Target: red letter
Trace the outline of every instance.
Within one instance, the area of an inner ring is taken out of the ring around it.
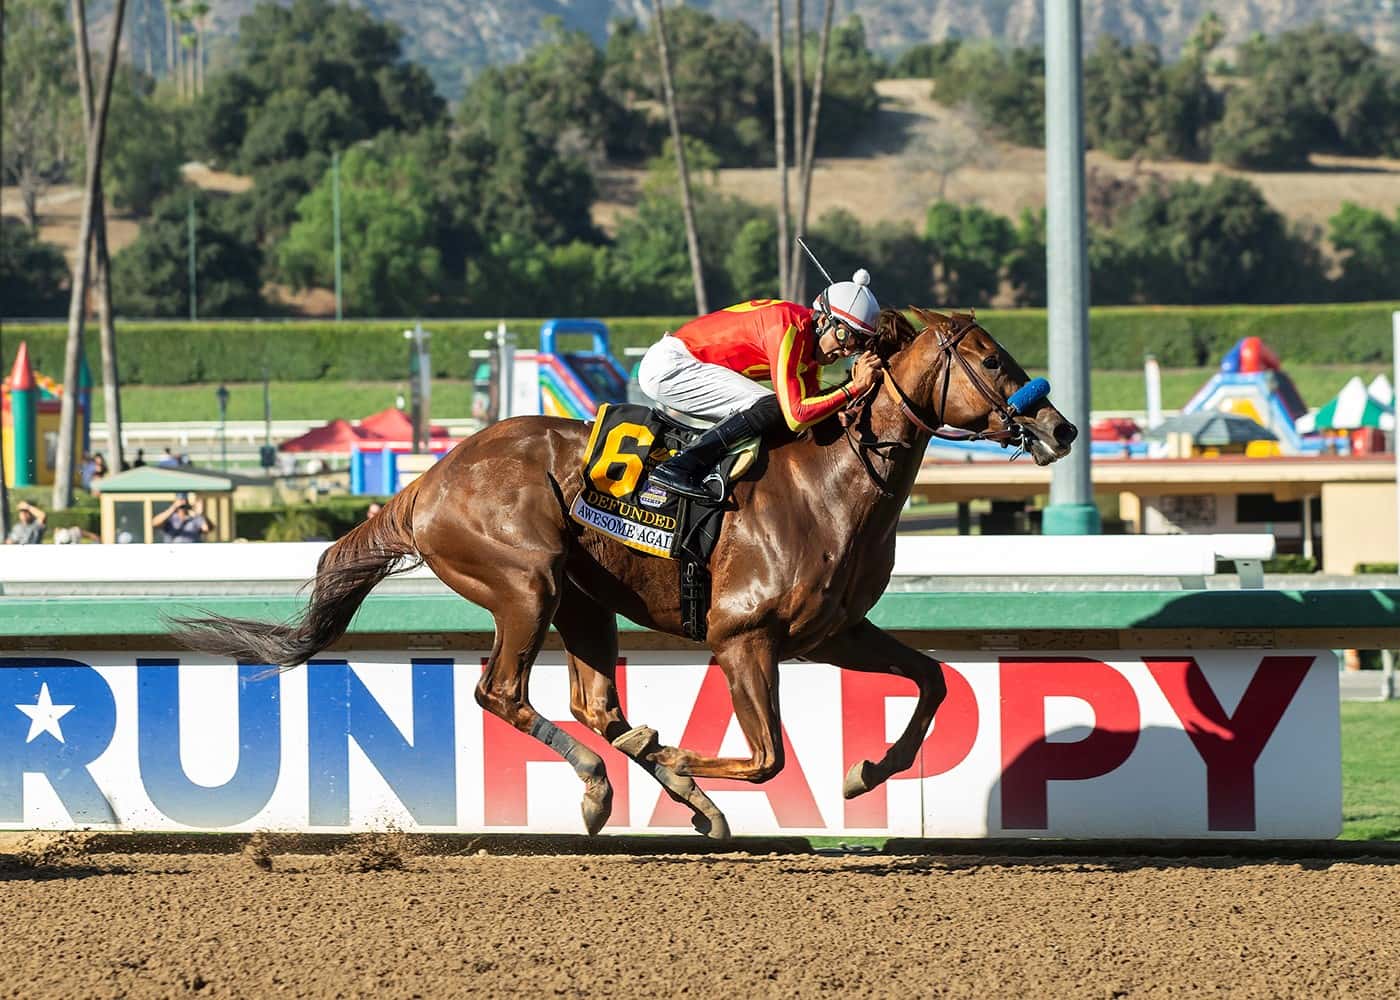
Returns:
[[[486,826],[508,826],[523,827],[528,825],[527,762],[564,762],[554,750],[490,713],[483,711],[484,822]],[[613,810],[607,826],[629,826],[628,759],[581,723],[571,720],[550,720],[562,730],[602,756],[614,789]],[[616,674],[619,702],[625,714],[626,707],[626,659],[620,657]]]
[[[917,690],[913,682],[898,676],[868,674],[842,670],[843,775],[856,762],[862,760],[879,761],[892,744],[885,740],[886,722],[885,708],[887,698],[914,695]],[[890,779],[927,777],[948,772],[965,760],[975,741],[979,724],[978,706],[970,685],[958,671],[944,663],[943,672],[949,693],[938,711],[934,729],[926,738],[920,750],[920,758],[913,769]],[[844,803],[845,825],[849,828],[884,828],[889,826],[887,786],[882,784],[862,795]]]
[[[1256,829],[1254,765],[1296,693],[1315,658],[1311,657],[1264,656],[1231,718],[1227,716],[1194,658],[1174,659],[1143,658],[1207,767],[1208,826],[1210,830],[1247,831]]]
[[[785,766],[776,776],[761,785],[730,779],[696,779],[707,791],[732,790],[762,793],[767,796],[779,826],[785,828],[822,828],[825,824],[785,729],[781,731]],[[719,665],[713,659],[708,668],[689,720],[679,745],[709,756],[716,756],[734,714],[727,681]],[[650,826],[688,827],[691,814],[688,808],[662,795],[650,820]]]
[[[1140,720],[1138,702],[1129,682],[1116,670],[1099,661],[1082,659],[1042,660],[1003,657],[1000,668],[1000,693],[1002,705],[1002,826],[1007,829],[1047,829],[1049,780],[1082,780],[1102,776],[1120,766],[1132,752],[1138,739]],[[1094,712],[1094,729],[1087,738],[1073,743],[1052,743],[1047,740],[1044,709],[1046,697],[1072,697],[1088,702]]]

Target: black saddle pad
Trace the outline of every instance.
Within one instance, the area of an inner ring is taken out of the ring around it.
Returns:
[[[728,454],[718,466],[724,489],[714,504],[694,502],[649,483],[649,472],[704,432],[683,425],[654,409],[632,404],[602,404],[595,418],[581,468],[583,488],[570,507],[571,519],[643,553],[664,558],[688,558],[705,564],[717,541],[731,482],[751,466],[758,441]]]

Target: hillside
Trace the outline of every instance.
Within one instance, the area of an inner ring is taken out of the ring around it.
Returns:
[[[403,28],[407,56],[429,68],[443,94],[455,98],[472,72],[485,65],[514,61],[549,34],[548,18],[558,18],[566,28],[584,31],[602,44],[613,20],[648,16],[649,0],[433,0],[348,0]],[[1128,42],[1152,42],[1174,57],[1203,13],[1215,9],[1226,30],[1224,45],[1227,49],[1258,33],[1269,35],[1319,22],[1352,32],[1384,51],[1400,51],[1400,17],[1395,0],[1255,0],[1241,4],[1222,4],[1209,0],[1127,0],[1082,0],[1086,45],[1105,32]],[[863,19],[869,44],[884,55],[895,55],[914,44],[953,37],[994,39],[1012,45],[1038,44],[1043,34],[1043,0],[838,0],[835,10],[839,20],[857,13]],[[128,45],[135,63],[143,65],[148,48],[155,66],[164,61],[161,0],[139,0],[129,6]],[[206,33],[215,63],[236,33],[239,19],[262,0],[225,0],[212,6]],[[749,0],[695,0],[691,5],[727,18],[742,18],[764,33],[771,22],[770,5]],[[813,31],[820,24],[821,0],[807,0],[806,18]],[[99,15],[111,4],[91,4]]]
[[[884,80],[877,84],[881,105],[868,131],[854,145],[862,155],[819,159],[813,176],[812,219],[831,209],[845,209],[868,221],[907,221],[921,229],[927,206],[941,196],[958,203],[973,203],[1010,216],[1044,204],[1045,151],[998,141],[980,135],[959,111],[935,103],[928,80]],[[1157,173],[1169,180],[1190,179],[1206,182],[1217,173],[1247,177],[1276,209],[1291,220],[1322,226],[1347,201],[1389,213],[1400,201],[1400,160],[1313,156],[1314,170],[1294,172],[1235,171],[1219,164],[1177,161],[1122,161],[1094,149],[1087,156],[1089,169],[1126,177],[1136,171]],[[720,170],[712,181],[721,190],[760,204],[776,204],[777,188],[772,168]],[[608,198],[595,207],[595,221],[608,230],[634,201],[642,172],[613,168],[605,172],[602,188]]]

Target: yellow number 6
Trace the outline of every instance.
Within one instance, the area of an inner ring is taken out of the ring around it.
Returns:
[[[631,438],[643,449],[649,448],[654,439],[654,434],[646,426],[625,422],[619,424],[609,432],[599,458],[594,462],[589,471],[589,478],[597,489],[618,498],[625,496],[635,489],[643,469],[643,459],[635,454],[621,451],[623,442]],[[622,465],[620,475],[611,475],[613,467]]]

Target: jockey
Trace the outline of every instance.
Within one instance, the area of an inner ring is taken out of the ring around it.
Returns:
[[[706,489],[706,478],[727,449],[750,436],[762,437],[785,424],[792,433],[801,431],[841,409],[876,383],[882,362],[872,353],[857,361],[850,382],[824,390],[819,382],[819,368],[861,350],[875,336],[879,305],[869,287],[870,273],[860,268],[851,281],[833,283],[820,294],[811,308],[778,299],[750,300],[693,320],[654,344],[641,361],[638,378],[643,391],[663,405],[682,414],[717,421],[695,443],[652,470],[650,481],[673,492],[699,499],[715,499],[717,491]],[[757,380],[770,380],[773,390],[760,386]]]

